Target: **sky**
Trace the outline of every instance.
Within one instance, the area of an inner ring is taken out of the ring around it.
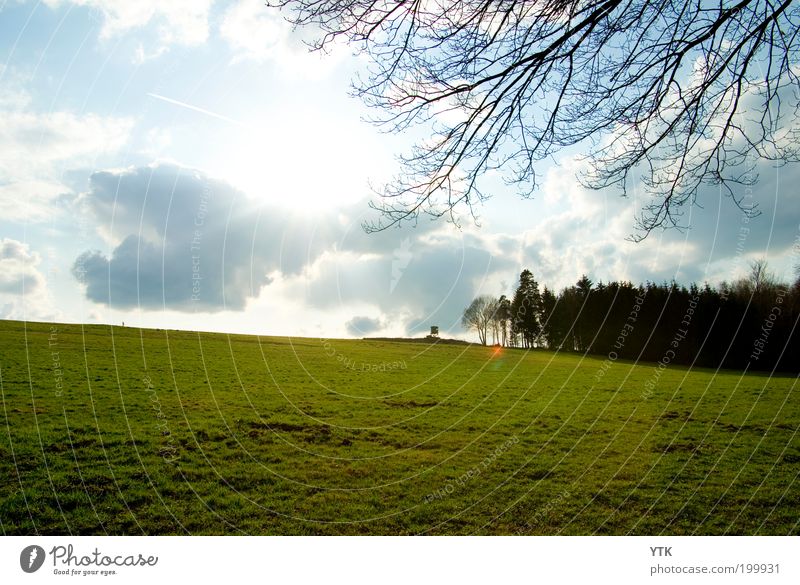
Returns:
[[[489,201],[477,207],[478,222],[465,217],[459,226],[423,218],[417,224],[366,235],[361,223],[378,218],[368,205],[374,190],[398,171],[395,157],[411,148],[410,136],[386,134],[363,120],[371,114],[347,89],[366,62],[339,45],[326,56],[308,52],[302,35],[260,1],[168,0],[57,0],[0,2],[0,318],[36,321],[57,321],[311,337],[420,336],[437,324],[443,336],[470,338],[460,325],[461,312],[477,294],[511,295],[521,269],[530,268],[541,285],[560,290],[586,274],[592,279],[716,284],[746,275],[750,261],[765,257],[778,278],[793,281],[800,233],[800,208],[795,199],[800,167],[760,164],[758,184],[735,192],[747,204],[757,204],[762,215],[749,221],[720,188],[704,188],[684,217],[689,229],[656,231],[641,243],[629,242],[636,214],[646,202],[635,187],[630,197],[581,189],[575,178],[583,162],[571,153],[540,166],[542,181],[532,200],[522,200],[499,180]]]

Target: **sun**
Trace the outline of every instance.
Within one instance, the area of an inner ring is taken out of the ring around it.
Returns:
[[[301,121],[289,119],[273,119],[259,121],[249,128],[238,128],[227,143],[221,146],[218,159],[219,175],[249,196],[266,203],[308,212],[339,208],[369,199],[371,195],[369,184],[384,167],[383,154],[364,131],[346,127],[344,123],[307,114]]]

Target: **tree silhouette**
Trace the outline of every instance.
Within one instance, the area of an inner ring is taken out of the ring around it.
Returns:
[[[520,274],[518,286],[511,302],[511,336],[514,346],[519,341],[524,348],[531,348],[536,346],[541,332],[541,296],[539,291],[538,284],[530,270],[525,269]]]
[[[417,124],[428,124],[433,135],[402,157],[402,173],[384,189],[374,206],[383,214],[378,222],[364,226],[369,230],[381,230],[424,213],[457,221],[462,210],[474,213],[474,205],[488,198],[483,179],[487,172],[498,171],[526,197],[536,188],[538,163],[565,148],[581,146],[588,170],[580,177],[589,188],[617,187],[623,194],[631,182],[640,180],[649,196],[636,221],[635,239],[644,238],[654,227],[679,225],[683,206],[693,201],[701,184],[721,185],[746,214],[758,213],[736,196],[731,186],[755,182],[754,166],[759,160],[798,161],[797,121],[800,104],[800,79],[795,68],[800,44],[800,8],[790,0],[688,1],[622,0],[533,0],[525,1],[443,0],[438,2],[313,0],[270,0],[297,26],[312,26],[321,32],[314,46],[323,50],[343,40],[367,56],[371,65],[366,77],[355,82],[355,93],[380,113],[374,121],[391,130],[404,131]]]
[[[493,322],[495,314],[497,310],[497,300],[487,295],[482,295],[475,298],[464,311],[462,318],[462,325],[467,329],[474,329],[477,333],[481,344],[486,346],[487,340],[487,333]]]
[[[481,344],[486,344],[488,328],[493,327],[495,339],[503,340],[504,332],[509,331],[508,346],[525,348],[544,347],[558,351],[575,351],[603,356],[609,360],[628,359],[670,364],[755,370],[800,372],[800,276],[791,284],[781,281],[769,271],[766,264],[755,262],[748,277],[714,288],[710,284],[682,286],[673,281],[660,284],[649,282],[635,286],[630,282],[594,282],[586,275],[557,295],[545,285],[540,295],[539,286],[530,270],[523,270],[511,302],[503,295],[498,299],[488,296],[477,297],[465,311],[463,323],[466,328],[477,330]]]
[[[578,305],[574,323],[574,329],[575,349],[578,351],[586,351],[590,349],[590,344],[592,337],[592,326],[595,321],[596,315],[589,304],[589,299],[593,283],[584,273],[575,285],[575,301]]]
[[[494,314],[494,322],[499,333],[499,343],[503,346],[508,346],[508,335],[509,325],[512,315],[511,306],[511,302],[505,295],[501,295],[497,302],[497,308]]]

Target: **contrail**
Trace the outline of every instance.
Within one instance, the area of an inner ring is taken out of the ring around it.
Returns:
[[[243,123],[239,121],[217,113],[183,102],[154,93],[147,93],[148,96],[194,111],[213,117],[220,119],[238,126],[245,127]]]

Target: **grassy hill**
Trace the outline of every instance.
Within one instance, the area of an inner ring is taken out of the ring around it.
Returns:
[[[320,340],[0,321],[0,530],[5,534],[196,534],[655,534],[798,534],[800,501],[800,401],[796,378],[670,367],[657,376],[653,365],[612,362],[561,353],[364,340]]]

